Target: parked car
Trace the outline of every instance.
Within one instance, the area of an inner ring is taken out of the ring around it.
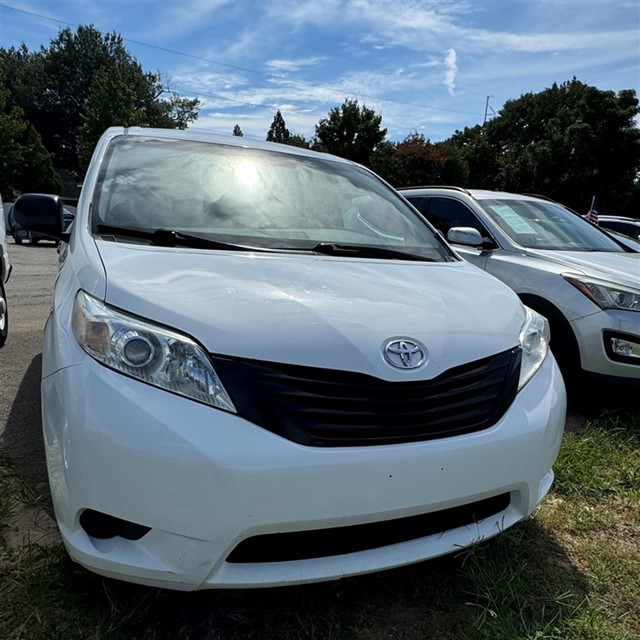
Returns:
[[[544,198],[519,194],[445,187],[400,188],[400,193],[422,213],[453,245],[470,262],[484,269],[510,286],[524,303],[547,317],[551,328],[551,347],[569,383],[581,384],[585,377],[640,387],[640,255],[560,204]]]
[[[190,131],[111,128],[100,139],[90,164],[72,227],[62,232],[62,204],[57,196],[21,195],[13,209],[21,226],[63,239],[52,309],[45,328],[42,367],[42,418],[51,493],[62,538],[72,558],[94,572],[130,581],[178,589],[271,586],[328,580],[411,563],[456,551],[501,532],[531,514],[550,488],[567,409],[564,382],[548,346],[548,324],[500,281],[462,260],[398,193],[367,169],[343,159],[290,146]]]
[[[630,218],[632,217],[604,215],[600,215],[598,218],[598,225],[607,229],[612,230],[630,237],[637,241],[640,240],[640,219]]]
[[[8,253],[7,244],[7,238],[5,217],[3,214],[0,218],[0,348],[4,345],[7,339],[9,326],[8,307],[5,285],[10,276],[12,268]],[[4,210],[1,197],[0,198],[0,207]]]
[[[23,241],[27,241],[31,244],[34,245],[43,240],[51,241],[57,243],[59,238],[42,233],[26,229],[16,222],[10,212],[10,222],[15,243],[21,245]],[[75,207],[65,204],[63,207],[63,227],[65,231],[73,221],[75,216]]]
[[[2,206],[4,215],[5,229],[5,233],[11,235],[11,231],[10,227],[9,218],[10,212],[14,202],[5,202]]]
[[[608,235],[631,251],[640,253],[640,239],[635,239],[630,236],[618,232],[610,229],[604,229]]]

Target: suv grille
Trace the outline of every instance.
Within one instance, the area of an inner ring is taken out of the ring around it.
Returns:
[[[420,441],[458,435],[478,431],[491,426],[504,414],[516,395],[521,359],[520,348],[450,369],[431,381],[389,382],[365,374],[249,360],[233,360],[212,355],[215,367],[241,416],[261,427],[301,444],[315,446],[365,446]]]

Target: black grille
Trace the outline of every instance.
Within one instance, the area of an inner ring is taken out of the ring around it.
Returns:
[[[421,538],[475,523],[498,514],[510,505],[510,493],[505,493],[487,499],[435,512],[380,522],[342,527],[305,531],[258,535],[247,539],[238,544],[226,560],[231,563],[257,563],[291,561],[340,555],[386,546]]]
[[[504,413],[513,400],[517,391],[521,355],[519,347],[509,351],[451,369],[432,380],[405,382],[388,382],[365,374],[249,360],[229,359],[213,356],[214,365],[241,416],[262,427],[293,441],[310,446],[364,446],[419,441],[453,436],[482,430],[494,424]]]

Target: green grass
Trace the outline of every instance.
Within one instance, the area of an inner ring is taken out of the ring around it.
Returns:
[[[104,579],[71,562],[58,538],[47,544],[9,544],[15,514],[26,509],[47,517],[47,498],[20,480],[7,459],[0,459],[0,638],[6,640],[238,640],[242,639],[279,640],[638,640],[640,633],[640,416],[629,415],[590,421],[578,431],[566,433],[555,469],[556,479],[551,493],[532,517],[491,540],[454,555],[400,569],[316,585],[272,589],[181,593],[155,589]]]

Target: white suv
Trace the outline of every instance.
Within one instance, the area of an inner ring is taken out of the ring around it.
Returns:
[[[4,212],[0,217],[0,348],[4,345],[7,339],[9,318],[8,317],[8,307],[5,289],[5,284],[8,280],[12,269],[8,253],[7,244],[7,238],[5,217]],[[2,201],[0,197],[0,210],[3,210]]]
[[[640,254],[625,247],[611,236],[559,204],[543,198],[519,194],[436,186],[430,187],[403,188],[399,190],[454,247],[464,258],[508,284],[519,296],[524,303],[547,317],[551,327],[551,346],[569,384],[579,388],[584,377],[616,384],[640,387]]]
[[[45,327],[42,367],[42,418],[51,493],[63,541],[74,560],[101,574],[176,589],[270,586],[327,580],[402,565],[453,552],[496,534],[531,514],[549,489],[564,427],[566,404],[564,382],[548,346],[548,327],[543,317],[525,307],[507,286],[456,256],[447,244],[397,192],[365,168],[345,160],[284,145],[196,132],[111,128],[99,140],[84,183],[73,226],[63,232],[63,204],[57,196],[22,195],[13,206],[20,225],[63,239],[53,305]]]

